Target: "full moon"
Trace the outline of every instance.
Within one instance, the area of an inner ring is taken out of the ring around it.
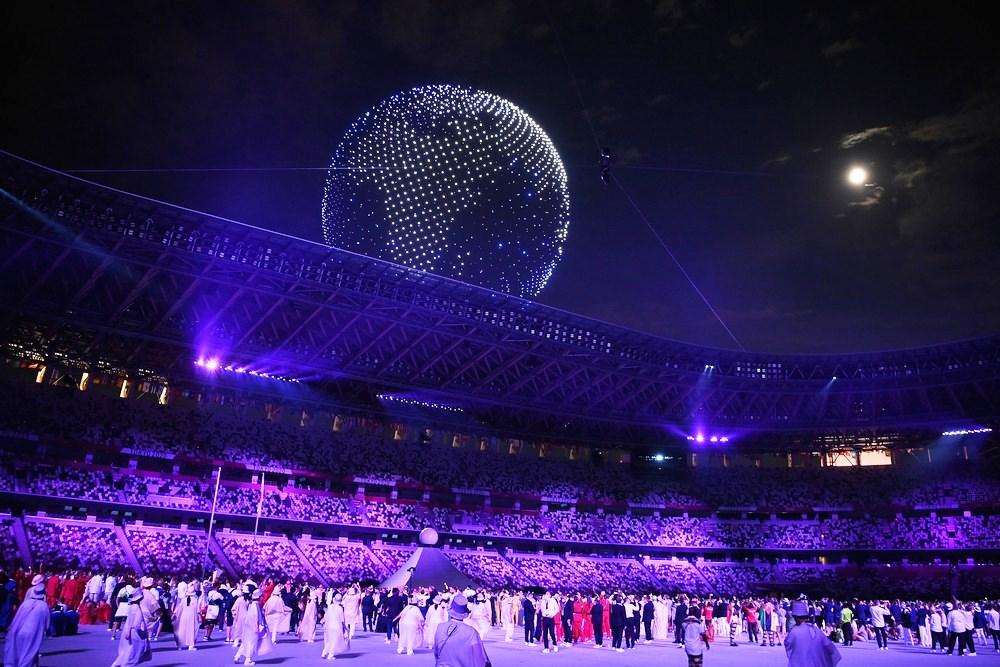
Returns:
[[[852,167],[847,174],[847,179],[852,185],[859,186],[864,185],[868,179],[868,173],[863,167]]]
[[[358,118],[347,131],[331,161],[322,208],[324,238],[331,245],[522,297],[534,297],[543,289],[562,256],[569,225],[569,197],[566,171],[551,139],[529,115],[509,101],[478,89],[447,85],[418,87],[389,97]]]

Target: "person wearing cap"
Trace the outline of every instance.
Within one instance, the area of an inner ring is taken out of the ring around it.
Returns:
[[[263,605],[263,612],[266,617],[268,626],[271,632],[271,639],[273,643],[277,643],[278,639],[278,634],[288,632],[290,627],[291,609],[287,607],[283,597],[284,589],[284,585],[278,583],[273,589],[271,594]]]
[[[226,633],[226,643],[232,643],[234,647],[238,646],[242,635],[243,619],[250,602],[250,592],[246,584],[240,584],[238,583],[233,592],[234,599],[231,606],[232,622],[227,626]]]
[[[155,641],[160,632],[161,618],[160,596],[157,590],[154,586],[154,581],[152,577],[147,576],[140,579],[140,588],[143,594],[143,598],[139,606],[144,616],[146,625],[151,641]]]
[[[397,653],[409,655],[413,655],[416,647],[422,643],[422,632],[424,624],[424,617],[417,604],[417,598],[412,595],[408,599],[408,603],[398,615],[393,619],[393,623],[398,625],[399,635]]]
[[[329,660],[334,660],[336,655],[350,650],[350,640],[349,631],[345,623],[345,615],[343,605],[343,596],[338,592],[333,598],[332,602],[328,605],[323,619],[324,627],[324,646],[320,657]]]
[[[117,655],[111,667],[134,667],[143,662],[151,660],[152,656],[149,632],[141,605],[144,598],[143,588],[133,589],[127,600],[128,608],[119,643]]]
[[[183,650],[195,651],[198,632],[200,610],[198,602],[198,585],[192,581],[185,589],[185,594],[178,599],[174,614],[174,634],[178,649]]]
[[[443,598],[440,594],[436,594],[427,608],[425,616],[425,624],[424,641],[427,648],[433,648],[433,641],[437,626],[447,621],[447,606],[444,602]]]
[[[839,651],[834,643],[810,621],[808,602],[801,599],[793,602],[791,608],[791,614],[796,624],[790,629],[784,641],[785,652],[788,658],[788,667],[833,667],[842,660]]]
[[[234,657],[234,662],[239,662],[240,658],[244,659],[244,665],[254,665],[257,658],[270,653],[273,647],[265,616],[260,605],[262,591],[255,587],[247,587],[251,591],[248,595],[250,599],[243,617],[241,625],[241,635],[239,641],[239,647]]]
[[[435,667],[485,667],[490,664],[481,638],[475,629],[463,622],[469,614],[467,597],[460,594],[453,597],[449,612],[449,620],[437,627],[434,640]]]
[[[18,608],[10,625],[7,630],[4,649],[4,667],[29,667],[36,664],[43,639],[48,631],[51,619],[47,603],[44,579],[41,575],[35,575],[22,603]]]
[[[688,660],[688,667],[700,667],[703,663],[704,653],[710,649],[707,631],[705,623],[702,619],[700,606],[692,603],[688,608],[688,615],[683,622],[681,633],[684,647]]]

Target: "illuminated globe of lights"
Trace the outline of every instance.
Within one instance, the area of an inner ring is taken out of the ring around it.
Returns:
[[[566,171],[552,142],[539,125],[516,105],[495,95],[470,88],[447,85],[417,87],[386,99],[352,123],[333,156],[324,194],[322,212],[324,239],[331,245],[520,296],[533,297],[542,290],[561,257],[569,223],[569,200]]]

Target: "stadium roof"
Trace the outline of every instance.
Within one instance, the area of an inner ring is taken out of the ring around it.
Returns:
[[[777,355],[708,348],[659,338],[483,288],[102,186],[0,152],[2,239],[0,276],[6,289],[2,334],[8,343],[42,356],[169,376],[189,374],[194,359],[208,355],[235,365],[256,365],[324,387],[347,381],[369,387],[371,396],[387,391],[479,410],[543,415],[552,420],[591,419],[692,432],[695,428],[799,431],[848,428],[955,427],[993,421],[1000,412],[1000,335],[900,351],[834,355]]]

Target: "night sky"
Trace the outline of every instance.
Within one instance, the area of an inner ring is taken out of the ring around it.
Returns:
[[[933,343],[1000,332],[1000,75],[993,31],[978,4],[952,2],[926,12],[919,3],[831,4],[683,2],[499,2],[451,1],[271,3],[201,2],[30,2],[5,3],[0,42],[5,64],[0,96],[0,148],[60,169],[324,167],[350,121],[395,91],[430,83],[462,83],[496,93],[522,107],[548,132],[569,170],[572,218],[563,261],[538,299],[543,303],[675,339],[730,348],[734,345],[615,186],[601,184],[594,135],[615,154],[614,173],[748,350],[803,352],[875,350]],[[95,181],[321,242],[322,171],[90,174]],[[872,187],[852,188],[843,175],[856,162],[872,170]]]

